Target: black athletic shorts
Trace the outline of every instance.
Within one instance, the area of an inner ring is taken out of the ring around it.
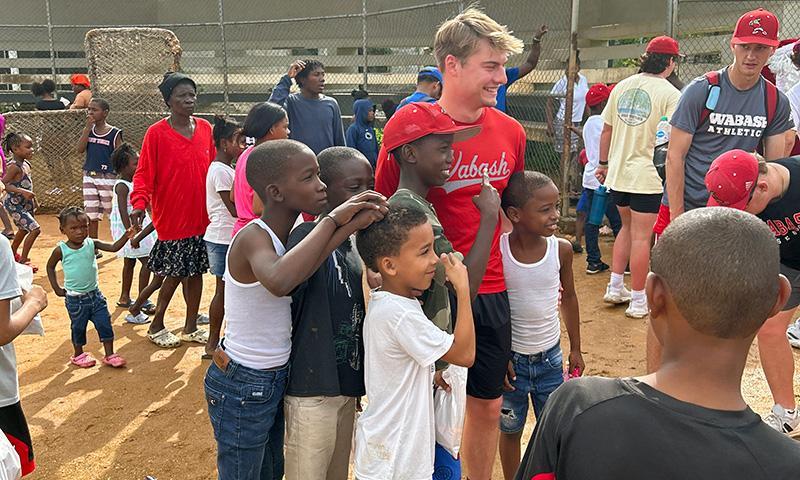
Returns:
[[[509,301],[507,291],[494,294],[478,294],[472,304],[472,310],[475,327],[476,343],[476,349],[475,362],[468,372],[467,389],[467,395],[482,399],[495,399],[502,396],[504,380],[511,354],[511,329]],[[451,306],[454,322],[457,314],[455,297],[451,293]]]
[[[0,428],[15,449],[20,458],[22,475],[26,475],[35,469],[35,465],[34,456],[31,439],[28,427],[23,411],[19,402],[5,407],[0,407]]]
[[[612,201],[618,206],[623,207],[630,207],[634,212],[658,214],[661,204],[662,194],[642,194],[612,191],[611,196]]]

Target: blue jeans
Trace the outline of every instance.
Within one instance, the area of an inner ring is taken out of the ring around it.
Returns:
[[[503,400],[501,409],[500,426],[501,432],[510,434],[522,431],[526,423],[528,408],[528,396],[532,401],[536,418],[540,417],[549,396],[555,389],[563,383],[563,356],[559,343],[539,354],[528,355],[512,352],[513,367],[516,375],[516,380],[509,381],[516,390],[503,393]]]
[[[280,480],[284,473],[284,456],[283,449],[285,429],[283,399],[288,380],[289,366],[274,370],[254,370],[231,361],[224,372],[213,362],[206,373],[204,384],[209,415],[218,449],[217,456],[218,480]]]
[[[67,294],[65,298],[66,308],[70,318],[71,326],[71,338],[74,345],[83,346],[87,344],[86,333],[89,321],[94,324],[101,342],[114,340],[114,334],[106,299],[98,288],[91,292],[74,295]]]
[[[601,260],[601,254],[598,243],[599,235],[599,226],[591,224],[587,222],[584,228],[584,233],[586,245],[587,259],[587,264],[598,264]],[[606,217],[608,219],[615,237],[617,236],[622,226],[621,219],[616,204],[607,196],[606,203]],[[586,212],[591,211],[594,194],[594,190],[584,188],[584,193],[587,195],[586,200]]]

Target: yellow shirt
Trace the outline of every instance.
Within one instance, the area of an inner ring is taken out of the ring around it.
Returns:
[[[642,73],[629,77],[616,85],[602,114],[603,121],[612,127],[612,135],[608,158],[609,168],[605,185],[613,191],[642,194],[658,194],[663,192],[662,182],[653,164],[653,157],[657,126],[663,116],[671,118],[680,97],[680,92],[665,79],[658,76]]]

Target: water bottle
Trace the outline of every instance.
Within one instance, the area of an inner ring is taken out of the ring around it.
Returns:
[[[606,203],[608,200],[608,189],[602,185],[596,189],[593,195],[592,204],[587,221],[589,224],[601,226],[605,214],[606,208]]]
[[[666,116],[662,116],[657,126],[656,138],[655,145],[657,147],[661,145],[665,144],[669,142],[670,134],[670,129],[671,127],[667,117]]]

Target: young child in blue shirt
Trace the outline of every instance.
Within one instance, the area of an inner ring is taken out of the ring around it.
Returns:
[[[74,354],[71,358],[71,363],[82,368],[89,368],[95,365],[97,361],[87,352],[82,349],[86,343],[86,331],[89,320],[94,324],[105,350],[105,355],[102,361],[105,365],[117,368],[125,366],[126,360],[114,352],[113,343],[114,335],[106,299],[98,287],[98,268],[95,254],[99,251],[117,252],[134,236],[135,230],[132,226],[125,235],[112,244],[89,238],[90,219],[81,207],[67,207],[59,213],[60,231],[67,237],[67,241],[61,241],[54,249],[47,263],[48,279],[56,295],[65,298],[66,308],[70,318]],[[56,266],[61,261],[64,275],[64,287],[60,286],[56,274]]]

